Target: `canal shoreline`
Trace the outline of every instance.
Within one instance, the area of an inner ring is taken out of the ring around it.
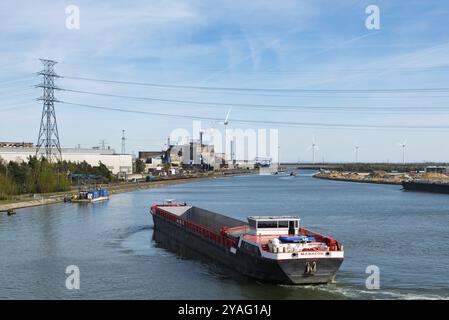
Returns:
[[[249,171],[231,172],[223,172],[210,174],[178,177],[169,179],[164,179],[147,182],[141,182],[123,183],[106,186],[110,195],[161,187],[169,185],[188,183],[205,180],[223,178],[235,176],[255,174],[258,172],[254,170],[247,170]],[[64,202],[66,198],[78,193],[78,190],[73,190],[71,191],[61,192],[49,194],[34,195],[33,199],[27,200],[17,200],[5,201],[5,203],[0,203],[0,214],[5,213],[11,214],[15,213],[15,210],[33,207],[55,204]]]
[[[337,181],[348,182],[361,183],[376,184],[397,185],[402,185],[402,182],[395,181],[381,180],[376,180],[368,179],[370,180],[352,178],[340,177],[336,177],[324,175],[320,175],[319,173],[314,175],[313,176],[313,177],[319,179]]]
[[[323,170],[313,175],[314,178],[338,181],[361,183],[396,185],[402,185],[404,181],[423,180],[434,182],[439,182],[444,181],[449,182],[449,175],[437,173],[413,172],[387,172],[379,170],[379,171],[364,172],[338,171]]]

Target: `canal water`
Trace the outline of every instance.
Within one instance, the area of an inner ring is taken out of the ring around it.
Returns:
[[[112,299],[422,299],[449,299],[449,195],[442,195],[402,191],[400,186],[351,183],[313,179],[311,171],[299,171],[298,177],[280,176],[240,176],[188,183],[115,195],[107,202],[90,205],[62,204],[18,210],[15,216],[0,215],[0,298],[51,299],[107,298]],[[165,249],[153,241],[152,219],[149,213],[149,204],[162,202],[167,197],[243,219],[250,215],[270,215],[287,214],[300,215],[303,226],[333,236],[345,245],[345,260],[337,276],[335,284],[302,287],[265,284],[236,274],[231,270],[202,259],[183,256]],[[65,270],[68,265],[77,265],[80,271],[80,290],[68,290],[65,285],[66,277]],[[366,284],[368,266],[378,266],[380,289],[367,289]]]

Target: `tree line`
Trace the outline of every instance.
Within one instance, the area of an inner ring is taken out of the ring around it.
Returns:
[[[57,192],[66,191],[70,190],[72,183],[71,174],[101,176],[100,182],[110,182],[114,180],[114,177],[110,171],[105,165],[101,163],[97,166],[91,166],[86,162],[76,163],[68,161],[63,161],[56,163],[50,163],[45,158],[39,159],[36,157],[29,157],[27,162],[6,162],[0,159],[0,200],[5,200],[10,198],[14,195]]]

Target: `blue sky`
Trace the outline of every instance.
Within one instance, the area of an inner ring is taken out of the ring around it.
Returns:
[[[41,69],[39,58],[59,60],[56,70],[60,75],[131,81],[199,86],[255,88],[295,88],[315,90],[361,90],[409,88],[449,88],[449,82],[449,4],[444,1],[288,1],[158,1],[5,1],[0,4],[0,140],[36,141],[42,105],[33,99],[41,94],[40,90],[31,86],[41,81],[33,74]],[[249,119],[265,121],[360,125],[366,128],[263,126],[280,130],[281,161],[310,161],[312,156],[308,148],[314,138],[319,147],[315,159],[329,161],[354,161],[354,144],[360,145],[359,160],[400,162],[403,157],[398,143],[407,140],[407,161],[449,161],[448,129],[426,129],[376,128],[384,126],[448,126],[449,92],[373,93],[272,93],[230,92],[142,87],[60,79],[56,82],[61,88],[164,99],[202,101],[241,104],[261,104],[274,106],[270,108],[233,107],[230,119]],[[70,147],[80,144],[85,147],[95,146],[104,138],[113,147],[120,151],[121,129],[127,130],[127,152],[160,149],[172,130],[178,128],[192,129],[192,120],[178,119],[91,109],[58,103],[56,109],[62,146]],[[228,110],[226,106],[192,105],[102,97],[57,91],[58,99],[71,102],[154,112],[223,118]],[[380,30],[368,30],[365,26],[365,7],[373,4],[380,8]],[[80,10],[80,30],[70,30],[65,27],[66,5],[77,5]],[[318,109],[287,111],[277,106],[310,106]],[[232,127],[257,129],[257,126],[231,122]],[[218,125],[204,120],[204,127]]]

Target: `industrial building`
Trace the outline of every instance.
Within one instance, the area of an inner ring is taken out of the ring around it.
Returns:
[[[213,145],[205,145],[198,141],[192,141],[186,144],[180,145],[172,145],[168,151],[169,156],[168,159],[172,166],[197,167],[202,167],[207,166],[216,169],[220,169],[221,160],[217,162]]]
[[[114,149],[104,149],[94,148],[90,149],[86,148],[61,148],[61,154],[62,160],[80,163],[84,161],[93,166],[98,166],[101,161],[113,174],[132,174],[132,155],[128,154],[119,154],[115,153]],[[20,162],[26,161],[31,156],[36,155],[36,146],[35,148],[31,142],[26,144],[9,142],[0,144],[0,159],[9,162],[9,161]],[[45,151],[41,149],[43,155]]]
[[[148,173],[157,170],[162,170],[162,169],[164,162],[166,152],[162,151],[140,151],[138,154],[138,158],[145,163],[145,173]]]
[[[222,168],[254,168],[255,164],[255,161],[245,160],[226,160],[226,153],[216,153],[214,145],[201,144],[201,140],[197,141],[192,140],[191,142],[181,145],[171,145],[167,153],[167,160],[172,166],[177,167],[191,168],[196,167],[207,167],[211,169],[218,170]]]
[[[225,168],[233,169],[238,168],[250,169],[255,167],[255,161],[243,160],[227,160],[225,153],[216,153],[214,145],[205,144],[200,140],[193,140],[184,144],[170,145],[166,151],[140,151],[138,158],[145,163],[145,173],[161,174],[165,170],[164,165],[169,163],[172,172],[177,172],[182,169],[187,170],[193,169],[214,170],[219,170]]]

